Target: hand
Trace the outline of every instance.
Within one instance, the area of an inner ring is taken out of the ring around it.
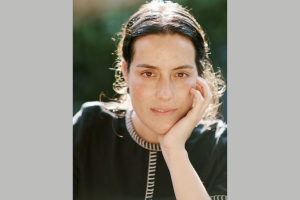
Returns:
[[[166,134],[157,136],[163,152],[168,152],[176,150],[181,150],[185,148],[185,143],[192,131],[201,119],[205,111],[209,105],[212,99],[212,95],[209,89],[208,85],[204,79],[200,77],[197,77],[196,84],[196,89],[192,88],[191,87],[190,92],[194,97],[196,101],[194,105],[189,112],[170,129]]]

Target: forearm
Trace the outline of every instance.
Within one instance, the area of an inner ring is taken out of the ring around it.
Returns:
[[[189,160],[187,151],[184,149],[179,150],[175,150],[167,152],[163,150],[163,154],[170,172],[174,190],[175,194],[177,200],[184,200],[188,199],[191,200],[211,200],[207,192],[198,175]]]

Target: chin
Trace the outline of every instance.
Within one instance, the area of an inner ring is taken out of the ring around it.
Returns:
[[[153,131],[157,133],[159,135],[163,135],[167,133],[172,127],[167,127],[169,128],[158,128],[157,130],[157,128],[154,130]]]
[[[152,124],[154,125],[149,125],[148,128],[152,130],[154,132],[160,135],[163,135],[167,133],[176,123],[177,122],[164,123],[162,124],[158,122],[159,123]]]

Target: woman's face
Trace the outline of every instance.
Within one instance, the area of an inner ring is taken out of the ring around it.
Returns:
[[[125,80],[129,89],[133,108],[143,125],[158,134],[164,134],[170,130],[173,125],[183,117],[191,109],[193,102],[193,97],[190,93],[190,88],[196,88],[197,71],[195,61],[195,50],[193,44],[188,38],[175,34],[172,35],[168,34],[164,35],[160,34],[154,35],[147,35],[136,40],[134,44],[134,53],[129,72],[125,71],[123,66]]]

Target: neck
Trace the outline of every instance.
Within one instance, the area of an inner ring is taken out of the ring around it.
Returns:
[[[137,135],[147,142],[155,144],[159,144],[158,135],[158,134],[149,129],[147,126],[145,126],[133,110],[132,117],[132,121],[133,127]]]

